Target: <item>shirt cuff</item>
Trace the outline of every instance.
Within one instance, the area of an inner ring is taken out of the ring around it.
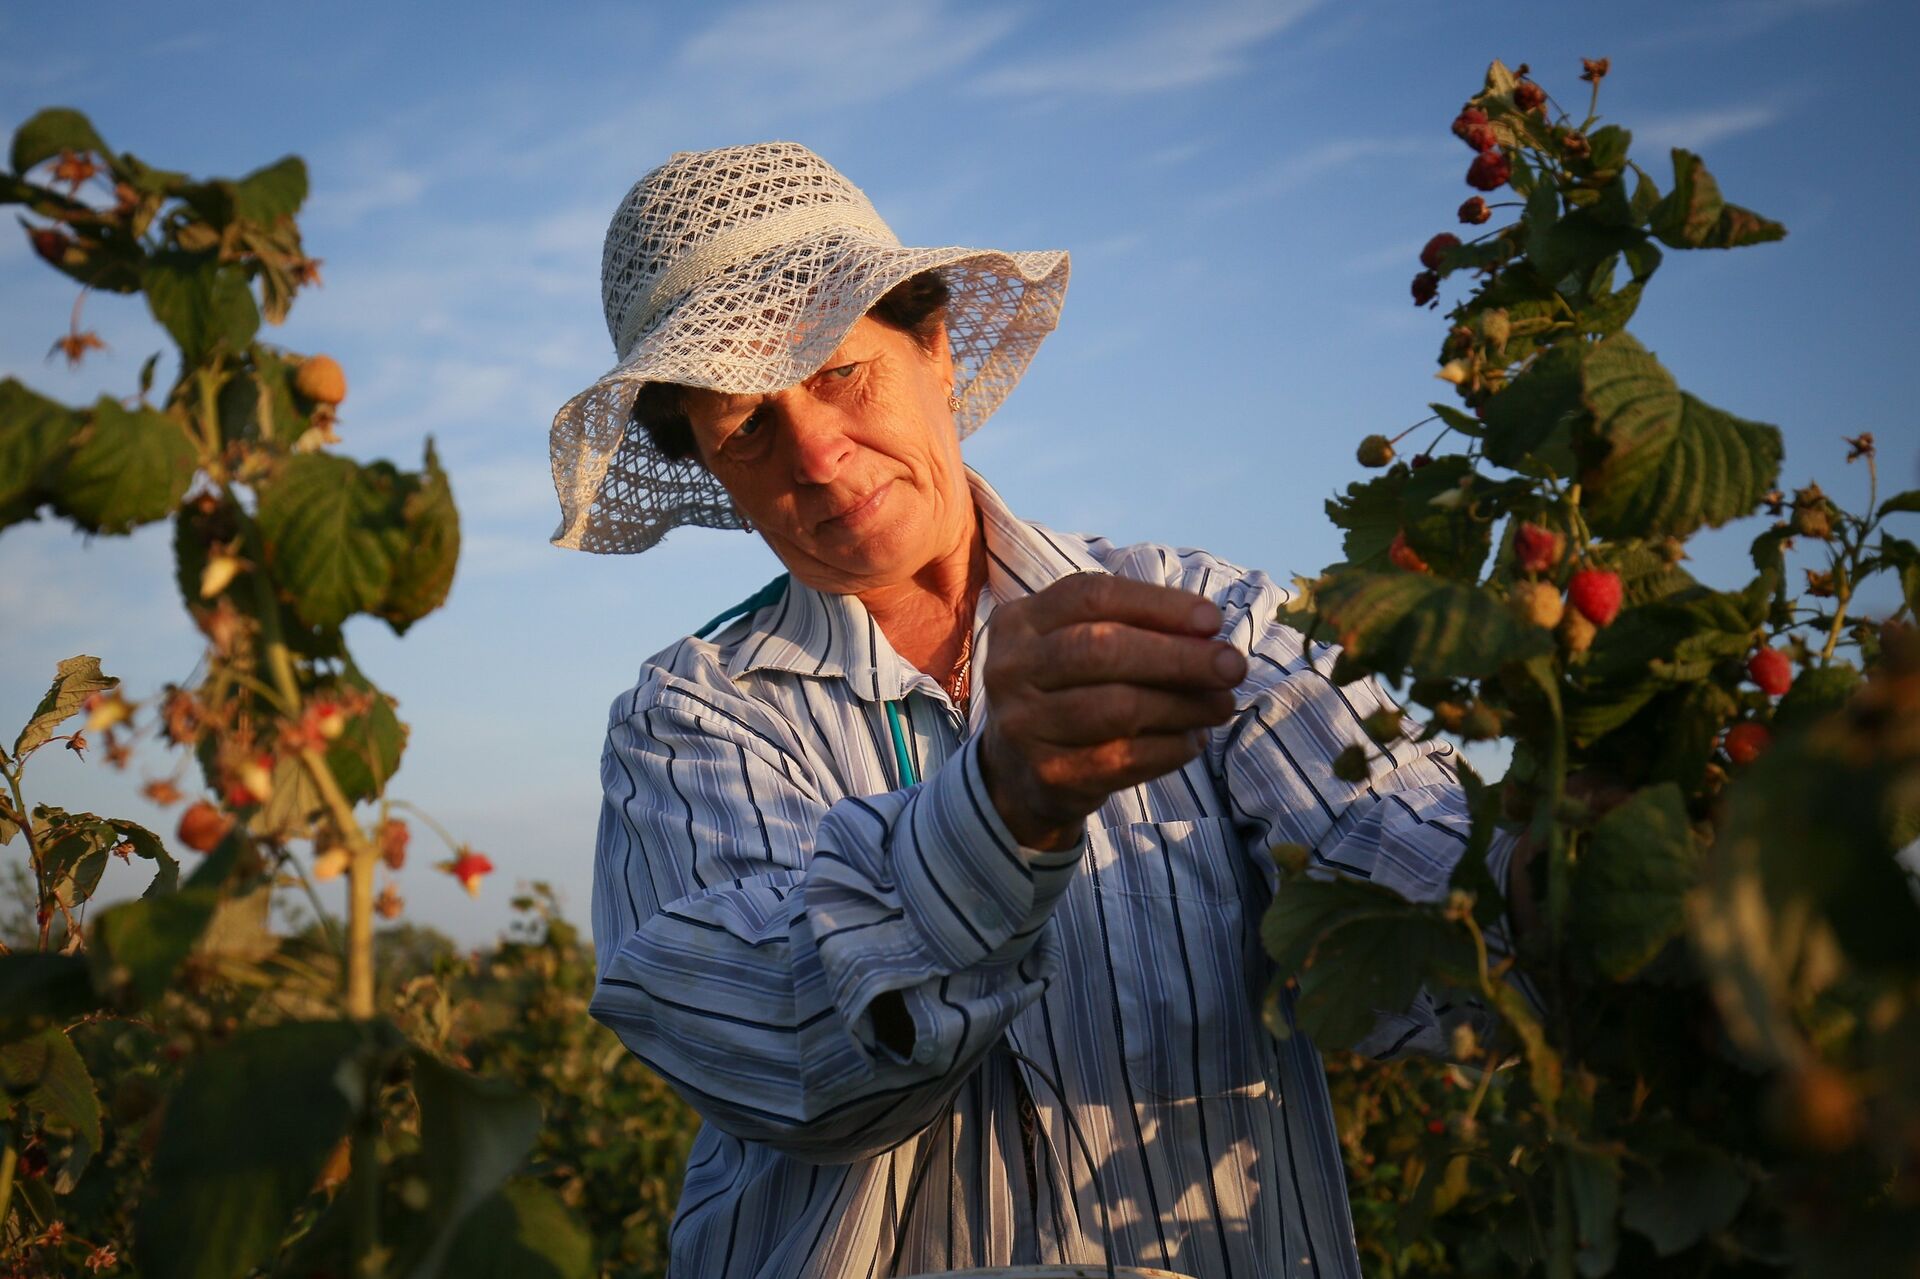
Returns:
[[[1018,844],[993,806],[980,764],[981,736],[969,738],[951,761],[920,786],[895,828],[893,856],[903,904],[937,954],[955,971],[987,961],[1008,962],[1023,956],[1072,878],[1088,844],[1084,824],[1075,843],[1066,849],[1045,852]]]

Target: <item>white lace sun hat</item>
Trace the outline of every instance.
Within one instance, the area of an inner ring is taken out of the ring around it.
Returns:
[[[950,290],[946,319],[954,361],[955,423],[964,439],[1007,397],[1058,318],[1069,276],[1068,254],[1059,251],[1011,253],[959,247],[904,248],[860,190],[804,145],[779,142],[677,154],[635,183],[606,232],[602,271],[604,309],[618,362],[556,413],[550,436],[552,471],[562,513],[554,545],[604,554],[646,551],[677,525],[745,528],[725,489],[695,461],[669,460],[630,418],[633,401],[645,382],[667,382],[745,395],[783,389],[817,372],[860,318],[892,288],[920,272],[939,269]]]

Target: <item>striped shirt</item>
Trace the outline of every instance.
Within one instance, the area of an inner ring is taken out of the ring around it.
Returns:
[[[1299,633],[1276,620],[1287,593],[1270,578],[1199,551],[1065,534],[1016,518],[983,479],[969,471],[991,566],[975,612],[974,661],[985,662],[994,607],[1076,572],[1112,573],[1200,592],[1224,611],[1223,636],[1250,658],[1234,714],[1189,767],[1110,796],[1072,849],[1049,853],[1019,847],[986,797],[977,754],[988,698],[978,686],[965,721],[939,684],[897,655],[856,596],[823,594],[801,584],[707,640],[686,638],[650,660],[609,714],[592,914],[599,973],[591,1011],[703,1115],[671,1234],[671,1270],[686,1279],[893,1276],[973,1266],[1096,1261],[1112,1260],[1209,1279],[1360,1275],[1322,1061],[1303,1035],[1279,1042],[1262,1028],[1257,1008],[1273,974],[1257,926],[1277,882],[1266,848],[1285,840],[1309,846],[1317,863],[1424,900],[1444,896],[1469,823],[1445,745],[1398,742],[1384,749],[1359,784],[1336,779],[1331,762],[1387,698],[1370,681],[1334,686],[1324,646],[1310,665]],[[1443,1019],[1424,995],[1412,1009],[1382,1014],[1363,1049],[1382,1056],[1445,1046]],[[877,1040],[870,1006],[897,990],[915,1028],[910,1057]],[[901,777],[885,709],[898,700],[917,783]]]

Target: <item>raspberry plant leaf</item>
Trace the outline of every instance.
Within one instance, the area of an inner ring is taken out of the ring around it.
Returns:
[[[1485,448],[1487,459],[1497,465],[1536,474],[1544,467],[1564,476],[1576,469],[1571,447],[1572,420],[1585,412],[1582,400],[1581,349],[1574,344],[1551,347],[1508,385],[1488,401],[1485,407]]]
[[[403,634],[416,621],[440,607],[445,600],[457,567],[460,539],[458,515],[448,480],[429,438],[421,475],[404,477],[401,512],[404,540],[394,562],[392,578],[378,611],[397,634]]]
[[[87,419],[84,414],[34,393],[12,377],[0,380],[0,528],[33,517],[38,507],[52,499],[51,485],[56,466]]]
[[[1630,334],[1622,332],[1589,348],[1581,362],[1582,397],[1589,414],[1575,447],[1586,463],[1581,479],[1592,500],[1635,489],[1657,471],[1679,429],[1682,397],[1671,375]]]
[[[232,184],[232,202],[235,215],[263,227],[270,227],[283,218],[290,218],[297,213],[307,198],[309,184],[307,167],[301,157],[290,155],[250,173]]]
[[[240,352],[251,342],[259,326],[260,315],[241,267],[222,263],[213,252],[161,252],[148,259],[140,280],[153,316],[174,337],[187,364],[199,364],[217,351]]]
[[[69,813],[56,807],[36,805],[33,812],[34,825],[41,831],[40,872],[44,906],[54,899],[71,909],[89,901],[105,871],[110,850],[120,842],[120,836],[112,825],[90,813]]]
[[[1502,666],[1551,651],[1552,638],[1544,629],[1518,623],[1501,603],[1472,585],[1407,572],[1374,572],[1343,567],[1333,571],[1315,592],[1316,612],[1323,623],[1340,636],[1345,657],[1360,670],[1382,673],[1396,679],[1403,671],[1423,680],[1489,676]]]
[[[290,1217],[312,1188],[332,1150],[345,1135],[361,1097],[348,1095],[371,1084],[356,1067],[374,1045],[370,1029],[347,1021],[285,1023],[245,1031],[196,1060],[170,1100],[153,1160],[150,1188],[137,1212],[134,1254],[142,1275],[157,1279],[230,1279],[270,1259],[278,1248]]]
[[[532,1147],[542,1122],[539,1104],[517,1088],[496,1080],[485,1080],[441,1063],[429,1054],[417,1050],[412,1054],[414,1091],[419,1103],[433,1229],[395,1269],[415,1279],[435,1279],[458,1232],[480,1205],[497,1192]]]
[[[1661,1157],[1651,1169],[1638,1173],[1629,1183],[1621,1198],[1621,1223],[1649,1240],[1660,1257],[1672,1256],[1730,1227],[1751,1190],[1751,1180],[1730,1157],[1709,1145],[1695,1144]]]
[[[110,690],[118,686],[119,678],[104,675],[98,658],[81,655],[58,662],[54,680],[16,739],[12,754],[16,760],[50,740],[59,726],[80,710],[86,699],[93,694]]]
[[[403,524],[394,491],[394,469],[360,465],[349,459],[316,453],[292,456],[272,482],[262,485],[257,516],[269,564],[300,620],[309,626],[338,627],[351,613],[377,611],[392,580],[395,560],[404,550]]]
[[[1697,154],[1679,148],[1673,149],[1674,187],[1652,210],[1649,229],[1663,242],[1674,248],[1730,248],[1774,241],[1784,238],[1786,228],[1749,210],[1725,202],[1715,180]]]
[[[530,1178],[517,1176],[477,1206],[453,1240],[438,1274],[445,1279],[568,1279],[595,1275],[593,1242],[554,1189]]]
[[[8,1098],[42,1113],[72,1133],[73,1150],[57,1174],[56,1194],[69,1192],[93,1154],[102,1147],[101,1112],[91,1072],[65,1032],[52,1026],[33,1036],[0,1045],[0,1084]]]
[[[1697,878],[1698,858],[1680,788],[1670,782],[1642,789],[1603,818],[1594,828],[1574,881],[1575,931],[1599,973],[1613,980],[1625,980],[1647,964],[1684,927],[1684,896]]]
[[[350,661],[339,683],[346,687],[373,694],[373,703],[365,714],[350,719],[343,734],[328,745],[326,759],[341,789],[350,801],[356,802],[377,797],[398,768],[409,732],[394,712],[391,700],[371,683]]]
[[[1717,527],[1751,512],[1776,482],[1783,451],[1781,435],[1777,427],[1743,420],[1681,392],[1679,426],[1656,469],[1636,486],[1610,485],[1600,490],[1588,508],[1589,527],[1603,536],[1684,537],[1703,526]]]
[[[147,1007],[163,996],[176,973],[212,921],[220,896],[215,886],[190,885],[175,892],[153,895],[109,907],[94,919],[87,954],[97,988],[117,1004]]]
[[[109,397],[101,398],[55,477],[55,507],[81,528],[92,533],[121,534],[170,515],[184,496],[198,467],[198,454],[179,421],[147,407],[128,410]]]
[[[21,125],[15,133],[11,144],[10,163],[15,176],[23,176],[37,164],[57,156],[63,151],[89,152],[109,160],[114,157],[85,114],[69,108],[48,108],[40,111]]]
[[[98,1003],[86,957],[21,950],[0,956],[0,1045],[30,1036],[49,1026],[70,1022]]]

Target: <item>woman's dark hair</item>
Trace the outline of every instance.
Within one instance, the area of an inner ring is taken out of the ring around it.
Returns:
[[[916,274],[893,288],[869,309],[868,316],[912,336],[924,350],[931,350],[935,335],[943,321],[951,290],[937,269]],[[691,425],[681,406],[682,385],[652,381],[642,386],[632,406],[631,421],[647,431],[659,451],[672,460],[700,460]]]

